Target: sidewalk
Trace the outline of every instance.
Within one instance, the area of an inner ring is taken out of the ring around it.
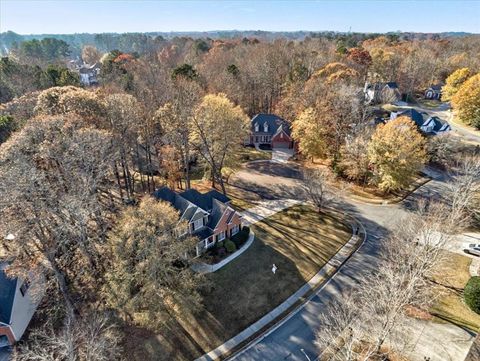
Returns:
[[[281,304],[264,316],[259,320],[244,330],[215,349],[196,359],[195,361],[210,361],[215,360],[230,352],[241,344],[250,339],[287,311],[309,292],[328,280],[358,248],[357,246],[359,239],[358,235],[353,235],[350,239],[312,278]],[[300,310],[300,306],[285,317],[284,321]],[[357,227],[357,222],[354,226],[352,223],[352,231]],[[367,238],[365,234],[363,241]],[[280,321],[277,327],[283,322]]]

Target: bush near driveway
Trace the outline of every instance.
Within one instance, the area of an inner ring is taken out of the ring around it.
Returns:
[[[250,232],[250,228],[248,226],[244,226],[240,232],[239,232],[235,235],[231,237],[231,239],[235,244],[237,248],[237,249],[243,246],[243,245],[247,240],[249,236]]]
[[[470,279],[465,287],[464,292],[464,299],[467,305],[476,313],[480,314],[480,277],[475,276]]]
[[[235,244],[232,240],[228,239],[225,242],[225,247],[228,253],[232,253],[235,252],[237,248]]]

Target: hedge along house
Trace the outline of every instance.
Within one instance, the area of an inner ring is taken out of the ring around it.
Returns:
[[[167,187],[163,187],[154,192],[154,196],[159,200],[169,202],[180,214],[180,221],[185,221],[187,225],[186,229],[178,229],[179,234],[190,234],[196,236],[198,240],[195,251],[196,255],[199,256],[218,242],[222,241],[238,233],[241,229],[242,217],[232,206],[229,198],[215,190],[210,191],[206,193],[201,193],[196,190],[191,189],[181,193],[177,193]]]
[[[0,262],[0,347],[9,346],[20,340],[26,329],[44,293],[39,286],[34,288],[43,294],[32,295],[32,290],[31,283],[34,278],[30,279],[11,278],[7,276],[5,270],[8,265],[8,262]]]
[[[290,125],[287,121],[274,114],[265,114],[261,113],[254,116],[251,121],[251,128],[249,140],[249,145],[266,145],[272,148],[293,148],[293,139],[291,138]]]

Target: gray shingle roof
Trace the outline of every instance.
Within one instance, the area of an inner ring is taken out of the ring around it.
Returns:
[[[183,198],[178,195],[178,194],[167,187],[164,187],[157,189],[153,194],[157,199],[169,202],[170,204],[180,212],[182,215],[189,206],[189,203]]]
[[[213,199],[212,206],[212,211],[207,226],[212,229],[215,229],[216,225],[217,225],[228,206],[225,204],[215,199]]]
[[[424,124],[424,119],[422,113],[420,113],[414,109],[410,108],[412,109],[405,110],[401,112],[398,113],[398,117],[402,116],[406,116],[408,117],[416,123],[416,125],[420,127],[421,126]]]
[[[182,197],[199,207],[209,212],[213,207],[213,201],[214,199],[218,200],[223,203],[231,202],[229,198],[216,190],[212,190],[208,192],[203,194],[194,189],[191,189],[178,194]]]
[[[290,124],[285,120],[278,116],[274,114],[269,114],[261,113],[254,116],[251,121],[251,131],[256,134],[269,135],[273,136],[279,129],[281,126],[285,132],[290,136]],[[265,122],[268,126],[268,131],[264,133],[264,126]],[[259,128],[259,132],[255,132],[255,124],[258,124]]]
[[[7,265],[5,261],[0,264],[0,322],[7,324],[9,325],[14,301],[17,284],[17,278],[9,278],[4,271]]]

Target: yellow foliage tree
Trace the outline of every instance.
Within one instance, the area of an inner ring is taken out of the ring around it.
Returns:
[[[465,81],[458,91],[452,98],[452,105],[457,117],[463,122],[480,129],[480,72]]]
[[[325,140],[326,130],[322,125],[314,109],[312,108],[308,108],[304,110],[292,124],[292,136],[298,144],[299,151],[304,155],[312,159],[312,160],[316,157],[325,157],[327,148]]]
[[[374,166],[374,174],[377,185],[382,190],[388,192],[404,188],[410,184],[414,176],[422,167],[426,161],[425,139],[418,131],[414,122],[407,117],[398,117],[398,118],[383,125],[378,126],[368,146],[368,154],[370,161]]]
[[[463,83],[467,80],[470,75],[470,70],[467,68],[460,68],[455,71],[446,79],[446,83],[442,90],[442,100],[448,101],[452,99],[452,98],[458,91]]]

